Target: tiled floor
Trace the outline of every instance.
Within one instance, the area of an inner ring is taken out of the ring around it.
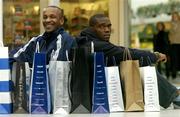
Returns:
[[[162,110],[159,112],[124,112],[120,113],[104,114],[78,114],[62,115],[37,115],[33,114],[35,115],[27,114],[16,114],[4,115],[0,115],[0,117],[180,117],[180,109],[178,110]]]

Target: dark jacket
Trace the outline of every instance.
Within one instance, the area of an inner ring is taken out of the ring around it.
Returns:
[[[66,50],[70,51],[70,49],[77,45],[75,41],[69,34],[65,32],[63,28],[59,28],[59,29],[51,33],[45,33],[36,37],[34,37],[26,44],[24,46],[11,51],[10,54],[10,59],[11,63],[13,61],[30,62],[28,63],[31,64],[33,63],[34,54],[36,49],[36,45],[38,41],[39,43],[40,52],[46,53],[47,59],[47,63],[48,65],[51,55],[52,51],[57,49],[57,44],[58,36],[61,35],[62,37],[61,44],[61,48],[59,52],[59,54],[57,60],[61,60],[63,61],[67,60],[66,57],[66,53],[65,55]]]
[[[168,36],[168,32],[163,31],[159,31],[156,35],[154,35],[153,43],[154,47],[154,51],[157,51],[167,55],[169,52],[169,41],[167,40],[169,40]]]
[[[95,32],[90,28],[86,28],[86,29],[82,31],[78,37],[77,36],[76,41],[78,45],[78,46],[83,47],[90,47],[92,40],[94,44],[94,51],[97,52],[104,52],[105,56],[109,58],[114,56],[117,64],[120,64],[121,61],[123,61],[123,54],[125,47],[119,46],[117,46],[109,42],[99,39]],[[133,60],[139,60],[142,62],[140,63],[143,67],[144,66],[148,65],[147,61],[141,61],[143,60],[147,60],[147,57],[149,57],[152,63],[154,63],[158,60],[157,59],[156,55],[151,52],[143,50],[135,49],[131,49],[129,48],[131,55]]]

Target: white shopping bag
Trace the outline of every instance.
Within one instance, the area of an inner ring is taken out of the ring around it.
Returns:
[[[105,67],[105,71],[107,84],[108,90],[108,96],[109,104],[110,112],[113,112],[124,111],[124,106],[122,92],[120,77],[119,72],[118,66],[112,66],[110,67]]]
[[[8,113],[12,113],[12,101],[11,97],[12,85],[10,74],[9,60],[8,51],[8,47],[3,47],[3,43],[1,42],[0,41],[1,46],[0,44],[0,112],[1,114]]]
[[[159,99],[158,86],[157,79],[156,68],[153,66],[147,66],[143,67],[140,67],[140,74],[143,81],[144,89],[144,98],[145,106],[144,111],[160,111]]]

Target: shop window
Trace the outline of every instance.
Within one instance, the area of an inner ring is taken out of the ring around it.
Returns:
[[[3,34],[4,40],[3,38],[4,45],[8,46],[12,49],[13,48],[21,45],[26,43],[31,37],[39,34],[40,30],[40,19],[39,21],[40,16],[39,9],[39,0],[3,0]]]
[[[103,13],[108,15],[108,10],[109,0],[61,0],[60,3],[60,7],[64,9],[65,17],[65,22],[64,26],[65,28],[71,35],[76,36],[78,35],[80,31],[88,26],[88,23],[89,17],[97,13]]]

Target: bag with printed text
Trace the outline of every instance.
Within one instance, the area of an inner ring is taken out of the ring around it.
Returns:
[[[30,113],[35,114],[46,114],[50,113],[51,109],[50,91],[49,90],[49,80],[47,71],[46,62],[46,53],[43,53],[39,52],[39,45],[37,42],[37,46],[36,51],[34,55],[34,58],[32,72],[31,80],[29,100],[29,109]]]
[[[159,98],[158,88],[157,77],[156,70],[155,66],[151,66],[151,62],[149,57],[146,57],[147,61],[149,61],[149,66],[146,66],[140,67],[140,72],[141,78],[143,82],[144,90],[144,98],[145,106],[144,110],[147,111],[160,111]]]

